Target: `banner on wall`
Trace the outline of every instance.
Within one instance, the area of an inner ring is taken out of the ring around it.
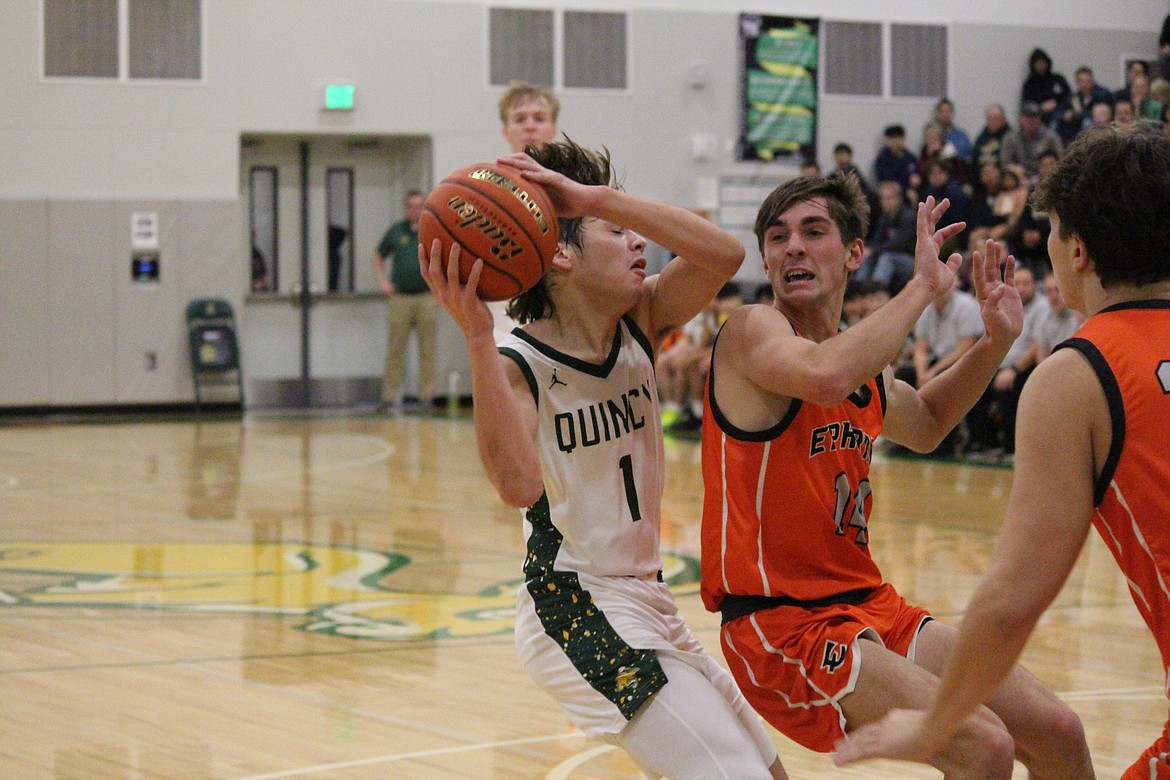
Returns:
[[[739,159],[743,161],[778,161],[799,165],[803,160],[816,158],[817,78],[819,45],[818,34],[819,20],[749,14],[741,14],[739,26],[742,58],[741,99],[741,117]]]

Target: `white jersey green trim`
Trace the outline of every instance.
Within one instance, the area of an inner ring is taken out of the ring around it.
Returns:
[[[525,376],[538,409],[537,446],[545,484],[545,494],[524,515],[527,552],[524,568],[526,585],[545,633],[558,644],[585,679],[628,718],[667,681],[653,650],[631,648],[613,628],[578,579],[578,572],[600,577],[657,578],[662,566],[659,550],[660,508],[664,481],[662,436],[651,346],[634,322],[624,318],[616,328],[611,351],[598,365],[567,355],[518,329],[500,343],[500,352],[516,362]]]

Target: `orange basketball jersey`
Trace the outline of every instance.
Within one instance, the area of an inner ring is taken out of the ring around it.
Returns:
[[[1062,343],[1058,348],[1075,348],[1087,358],[1103,387],[1112,418],[1112,442],[1104,469],[1095,486],[1096,512],[1092,521],[1127,578],[1136,606],[1155,637],[1166,669],[1170,667],[1170,300],[1146,300],[1110,307],[1089,318],[1073,338]]]
[[[715,399],[714,371],[710,372],[706,390],[702,432],[702,467],[705,486],[702,526],[702,596],[707,610],[718,611],[726,594],[778,597],[809,601],[882,584],[882,577],[868,550],[868,518],[872,504],[868,477],[873,444],[882,429],[886,393],[879,375],[835,407],[822,407],[794,399],[785,417],[770,429],[754,432],[739,430],[728,422]]]

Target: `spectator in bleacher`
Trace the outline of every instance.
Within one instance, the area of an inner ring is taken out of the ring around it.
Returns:
[[[857,323],[889,301],[891,296],[887,287],[879,282],[872,280],[860,280],[854,277],[847,282],[843,301],[840,329],[843,330]]]
[[[1037,364],[1050,356],[1056,345],[1073,336],[1084,322],[1084,315],[1068,307],[1059,288],[1055,274],[1044,279],[1043,288],[1048,304],[1046,313],[1038,320],[1035,343],[1036,353],[1035,358]]]
[[[1011,165],[1003,169],[1002,186],[993,203],[993,213],[999,222],[991,232],[989,237],[998,240],[1007,240],[1014,234],[1026,206],[1031,190],[1030,184],[1021,166]]]
[[[1091,127],[1098,127],[1110,124],[1114,118],[1114,106],[1104,103],[1096,103],[1091,110],[1090,122],[1082,131]]]
[[[862,263],[852,278],[859,281],[872,280],[884,286],[893,294],[897,294],[913,274],[915,248],[917,237],[917,222],[916,209],[907,203],[901,186],[895,181],[882,181],[878,186],[879,207],[871,240],[867,241]]]
[[[1128,97],[1116,99],[1114,106],[1114,120],[1120,127],[1128,127],[1136,124],[1137,118],[1133,103]]]
[[[662,427],[669,432],[695,431],[700,428],[702,411],[702,391],[710,365],[711,347],[720,328],[732,311],[744,304],[741,291],[737,283],[730,281],[725,283],[716,296],[701,312],[681,327],[680,334],[660,351],[656,369],[661,402]]]
[[[875,182],[896,181],[904,191],[910,189],[912,176],[916,173],[918,160],[914,154],[905,148],[906,129],[900,124],[886,126],[883,132],[884,146],[875,159]]]
[[[967,183],[966,165],[962,159],[956,155],[955,150],[946,143],[941,126],[931,124],[924,129],[922,146],[919,153],[918,170],[918,183],[912,182],[912,193],[908,196],[911,201],[921,200],[925,196],[920,197],[930,167],[935,161],[944,160],[949,163],[950,173],[961,185]]]
[[[840,142],[834,146],[834,168],[828,175],[838,174],[844,176],[852,174],[857,177],[859,185],[865,190],[869,186],[865,178],[853,162],[853,149],[848,143]]]
[[[1069,101],[1057,121],[1054,128],[1064,144],[1070,143],[1082,129],[1092,123],[1092,109],[1097,105],[1102,103],[1112,106],[1114,99],[1112,93],[1096,82],[1092,69],[1082,65],[1076,72],[1075,81],[1076,86],[1070,97]]]
[[[1147,63],[1141,60],[1130,60],[1126,66],[1125,86],[1114,92],[1114,100],[1115,104],[1121,100],[1131,100],[1131,85],[1134,78],[1138,75],[1143,75],[1149,78],[1149,71]]]
[[[1016,289],[1030,284],[1033,291],[1030,296],[1030,302],[1025,304],[1025,319],[1020,338],[1013,346],[992,383],[1000,391],[997,397],[1002,435],[1000,441],[1007,456],[1014,456],[1015,444],[1016,418],[1020,393],[1027,379],[1039,361],[1037,354],[1037,342],[1041,323],[1049,313],[1049,298],[1043,291],[1050,282],[1055,287],[1055,276],[1050,273],[1038,274],[1023,266],[1016,266]],[[1021,269],[1024,273],[1024,281],[1020,281]]]
[[[1157,108],[1156,115],[1151,117],[1149,121],[1154,124],[1161,126],[1164,121],[1164,109],[1167,104],[1170,104],[1170,80],[1162,77],[1158,77],[1150,81],[1150,96],[1152,101],[1157,104]]]
[[[1019,293],[1024,307],[1024,323],[1020,334],[1013,343],[988,388],[966,417],[969,437],[965,452],[973,454],[1014,453],[1015,439],[1015,420],[1020,392],[1035,363],[1035,342],[1038,322],[1046,313],[1048,306],[1045,296],[1038,293],[1037,280],[1031,269],[1025,266],[1016,266],[1013,284]]]
[[[851,278],[847,281],[844,292],[841,315],[839,325],[839,330],[845,330],[860,321],[864,313],[865,308],[864,301],[864,293],[866,286],[874,283],[867,280],[860,280],[856,278]]]
[[[1006,114],[1002,105],[998,103],[991,103],[985,109],[985,125],[974,141],[973,155],[975,165],[981,165],[987,162],[993,162],[998,163],[1003,140],[1006,135],[1012,128],[1006,119]]]
[[[945,157],[957,157],[962,160],[965,167],[970,165],[972,160],[973,146],[968,134],[954,124],[954,103],[946,97],[940,99],[936,105],[932,122],[927,125],[933,124],[939,127],[943,134]]]
[[[1020,112],[1019,127],[1007,134],[1004,140],[1000,160],[1001,164],[1005,169],[1011,165],[1021,165],[1030,180],[1034,181],[1038,173],[1038,160],[1045,151],[1053,151],[1059,156],[1063,151],[1063,144],[1057,134],[1043,123],[1040,107],[1035,103],[1030,101],[1022,104]]]
[[[982,163],[978,166],[977,175],[972,183],[968,225],[969,236],[967,252],[974,250],[978,241],[986,239],[988,229],[996,223],[994,212],[994,201],[1002,188],[1003,180],[1003,172],[997,160]]]
[[[871,209],[871,213],[875,213],[879,207],[877,194],[853,161],[853,149],[848,143],[840,142],[834,146],[834,168],[828,175],[852,176],[856,177],[857,182]],[[867,241],[873,234],[874,223],[870,227],[870,232],[864,237]]]
[[[924,185],[918,195],[913,201],[923,201],[932,195],[937,203],[949,198],[950,204],[946,212],[937,223],[937,229],[954,223],[968,221],[970,210],[970,199],[961,183],[952,174],[952,160],[936,159],[928,168]],[[947,256],[967,246],[967,228],[951,238],[939,249],[940,256]]]
[[[1136,74],[1130,84],[1130,100],[1134,108],[1136,117],[1138,121],[1160,124],[1161,120],[1161,104],[1151,96],[1151,88],[1149,78],[1142,74]]]
[[[1058,157],[1053,151],[1045,151],[1039,160],[1039,173],[1037,181],[1030,189],[1027,198],[1027,204],[1021,216],[1015,233],[1007,237],[1007,242],[1017,261],[1017,268],[1024,266],[1030,267],[1038,278],[1051,271],[1052,265],[1046,249],[1051,226],[1047,212],[1038,209],[1034,206],[1032,196],[1038,183],[1048,176],[1057,165]]]
[[[1047,249],[1047,236],[1050,231],[1049,224],[1046,219],[1042,221],[1032,219],[1037,212],[1029,205],[1021,219],[1021,226],[1010,242],[1010,246],[1017,259],[1018,267],[1027,266],[1037,274],[1044,274],[1051,271],[1051,263]],[[1045,219],[1047,215],[1042,213]]]
[[[1025,208],[1029,192],[1027,184],[1023,182],[1022,171],[1016,166],[1005,170],[992,162],[981,167],[981,182],[980,195],[972,198],[968,229],[968,252],[973,251],[982,245],[988,238],[1005,242],[1015,231]]]
[[[1021,102],[1032,102],[1038,105],[1042,123],[1051,126],[1068,102],[1072,90],[1064,76],[1052,71],[1052,60],[1042,48],[1035,48],[1031,54],[1029,60],[1029,73],[1022,86],[1021,95]]]

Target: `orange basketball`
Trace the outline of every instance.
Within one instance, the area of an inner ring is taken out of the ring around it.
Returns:
[[[494,164],[481,163],[457,170],[441,181],[427,196],[419,223],[420,242],[428,252],[435,238],[441,239],[444,264],[453,241],[461,246],[460,281],[466,282],[475,258],[485,261],[477,287],[480,299],[495,301],[510,299],[530,289],[547,271],[557,250],[558,232],[557,218],[548,195],[539,184],[523,178],[517,170]]]

